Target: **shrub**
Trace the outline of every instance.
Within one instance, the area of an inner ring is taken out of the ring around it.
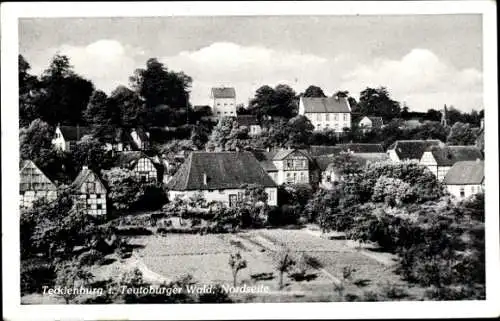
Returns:
[[[143,227],[128,227],[126,228],[117,228],[116,232],[118,235],[127,236],[131,236],[148,235],[152,235],[153,233],[150,229]]]
[[[56,274],[55,267],[53,264],[36,259],[32,259],[21,262],[21,293],[24,294],[35,293],[41,293],[43,289],[42,287],[45,286],[52,287],[55,283]]]
[[[83,253],[79,256],[78,261],[80,265],[86,265],[90,266],[95,264],[99,262],[104,258],[104,254],[96,250],[91,250]]]

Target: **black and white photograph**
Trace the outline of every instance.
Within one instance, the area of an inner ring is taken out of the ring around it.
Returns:
[[[83,3],[2,4],[2,131],[3,265],[10,306],[6,320],[102,315],[124,318],[217,318],[236,318],[398,316],[434,316],[423,304],[456,304],[435,306],[437,316],[481,316],[498,316],[500,257],[498,231],[498,111],[496,53],[496,3],[485,1],[431,1],[415,2],[325,2],[247,2],[117,3],[112,5]]]

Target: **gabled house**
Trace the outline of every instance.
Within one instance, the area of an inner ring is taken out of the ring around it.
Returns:
[[[226,117],[236,117],[236,96],[235,89],[231,87],[219,87],[217,88],[212,88],[210,95],[210,107],[212,108],[212,112],[213,116],[217,118]]]
[[[253,136],[261,134],[262,130],[262,128],[256,116],[252,115],[238,115],[236,118],[236,123],[237,121],[239,127],[243,127],[248,128],[248,132],[250,136]]]
[[[45,198],[50,201],[56,199],[57,195],[57,186],[30,160],[22,160],[20,163],[20,183],[19,187],[20,193],[20,206],[26,208],[30,208],[35,200]]]
[[[163,175],[161,168],[160,161],[154,162],[154,160],[146,155],[140,151],[128,151],[120,154],[117,159],[116,166],[130,170],[134,172],[140,179],[141,183],[155,183],[159,181],[159,177]]]
[[[441,182],[443,180],[447,173],[454,164],[461,161],[468,161],[483,160],[483,156],[479,148],[472,146],[431,146],[423,154],[419,164],[425,165]]]
[[[90,215],[99,216],[106,215],[107,212],[106,207],[106,196],[107,192],[105,186],[97,175],[86,166],[84,166],[70,187],[73,187],[75,201],[77,208],[82,210]]]
[[[56,148],[63,151],[71,151],[75,146],[77,142],[81,140],[81,138],[87,135],[91,135],[92,132],[90,127],[76,126],[57,126],[55,132],[54,138],[52,139],[52,143],[54,146]]]
[[[149,132],[148,132],[141,128],[135,128],[131,130],[130,135],[132,139],[133,150],[137,150],[144,151],[149,149],[150,147],[150,143],[149,139],[150,135]]]
[[[278,150],[266,152],[253,151],[254,154],[271,178],[279,185],[286,183],[291,184],[310,184],[310,173],[309,168],[311,160],[306,151],[294,149],[278,149]]]
[[[338,133],[342,133],[345,127],[351,129],[351,108],[347,98],[343,97],[317,98],[305,97],[301,97],[299,103],[299,115],[304,115],[310,120],[316,131],[325,130],[333,130]]]
[[[399,162],[411,160],[420,161],[424,152],[431,146],[444,146],[444,143],[439,140],[398,140],[391,145],[387,150],[387,153],[393,162]]]
[[[475,194],[484,192],[484,161],[478,160],[474,161],[463,161],[455,163],[446,174],[443,180],[443,182],[447,188],[450,194],[454,196],[457,200],[461,200]]]
[[[383,121],[382,117],[376,116],[364,116],[360,121],[358,125],[362,130],[364,132],[369,131],[375,129],[379,129],[383,127]]]
[[[268,205],[277,205],[277,185],[263,169],[255,157],[249,152],[200,152],[196,151],[190,153],[188,157],[167,185],[169,200],[173,201],[174,197],[187,198],[201,192],[208,202],[219,201],[224,203],[230,206],[234,206],[237,202],[243,198],[245,187],[250,184],[263,186],[268,196]]]

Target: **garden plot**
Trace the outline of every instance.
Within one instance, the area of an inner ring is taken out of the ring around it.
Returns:
[[[329,240],[312,235],[302,230],[268,229],[270,230],[263,230],[255,231],[254,233],[278,245],[284,245],[292,251],[303,252],[331,252],[350,251],[350,249],[343,240]]]

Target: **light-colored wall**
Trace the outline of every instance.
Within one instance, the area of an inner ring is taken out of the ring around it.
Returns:
[[[83,183],[80,187],[79,194],[75,195],[77,199],[78,204],[76,205],[81,208],[86,210],[89,215],[106,215],[106,190],[104,186],[97,178],[93,172],[87,177],[87,181]],[[87,185],[86,182],[95,183],[95,188],[92,190],[87,189]]]
[[[306,184],[310,182],[309,175],[309,160],[301,152],[295,151],[282,160],[277,160],[273,161],[274,164],[278,171],[275,179],[273,178],[278,185],[285,183],[297,184],[302,183]],[[291,162],[290,167],[288,162]]]
[[[45,197],[49,201],[55,200],[57,197],[57,191],[25,191],[23,196],[23,194],[20,195],[20,205],[21,207],[30,208],[32,207],[34,201]]]
[[[69,144],[67,144],[61,132],[59,127],[57,127],[55,131],[55,135],[53,139],[52,138],[52,143],[54,146],[56,148],[60,150],[65,151],[69,149]]]
[[[359,123],[359,127],[371,128],[372,126],[372,122],[369,118],[365,116]]]
[[[208,202],[216,201],[221,202],[229,206],[229,195],[238,195],[238,193],[244,193],[244,189],[225,189],[221,190],[209,190],[187,191],[168,191],[168,197],[171,202],[177,195],[183,199],[188,199],[194,195],[201,192],[203,196],[206,200]],[[277,205],[277,187],[269,187],[264,189],[268,196],[268,204],[273,206]]]
[[[157,180],[157,172],[156,168],[151,160],[145,157],[139,159],[136,165],[133,169],[133,170],[140,178],[145,175],[147,183],[148,182],[156,182]]]
[[[236,99],[234,98],[212,98],[211,104],[213,115],[216,117],[222,117],[227,116],[227,117],[231,116],[235,117],[236,115]]]
[[[251,125],[249,129],[249,135],[260,135],[262,133],[262,129],[260,125]]]
[[[450,194],[454,196],[457,200],[461,200],[471,196],[472,195],[476,194],[484,190],[484,186],[479,184],[475,185],[446,185],[447,188]],[[464,196],[464,197],[461,196],[461,192],[463,188]]]
[[[387,152],[391,161],[395,162],[399,162],[401,161],[398,156],[396,152],[394,151],[396,150],[388,150]]]
[[[314,130],[319,130],[332,129],[339,133],[343,132],[343,128],[348,127],[346,128],[351,128],[351,117],[350,113],[305,113],[305,116],[310,120],[314,127]]]

